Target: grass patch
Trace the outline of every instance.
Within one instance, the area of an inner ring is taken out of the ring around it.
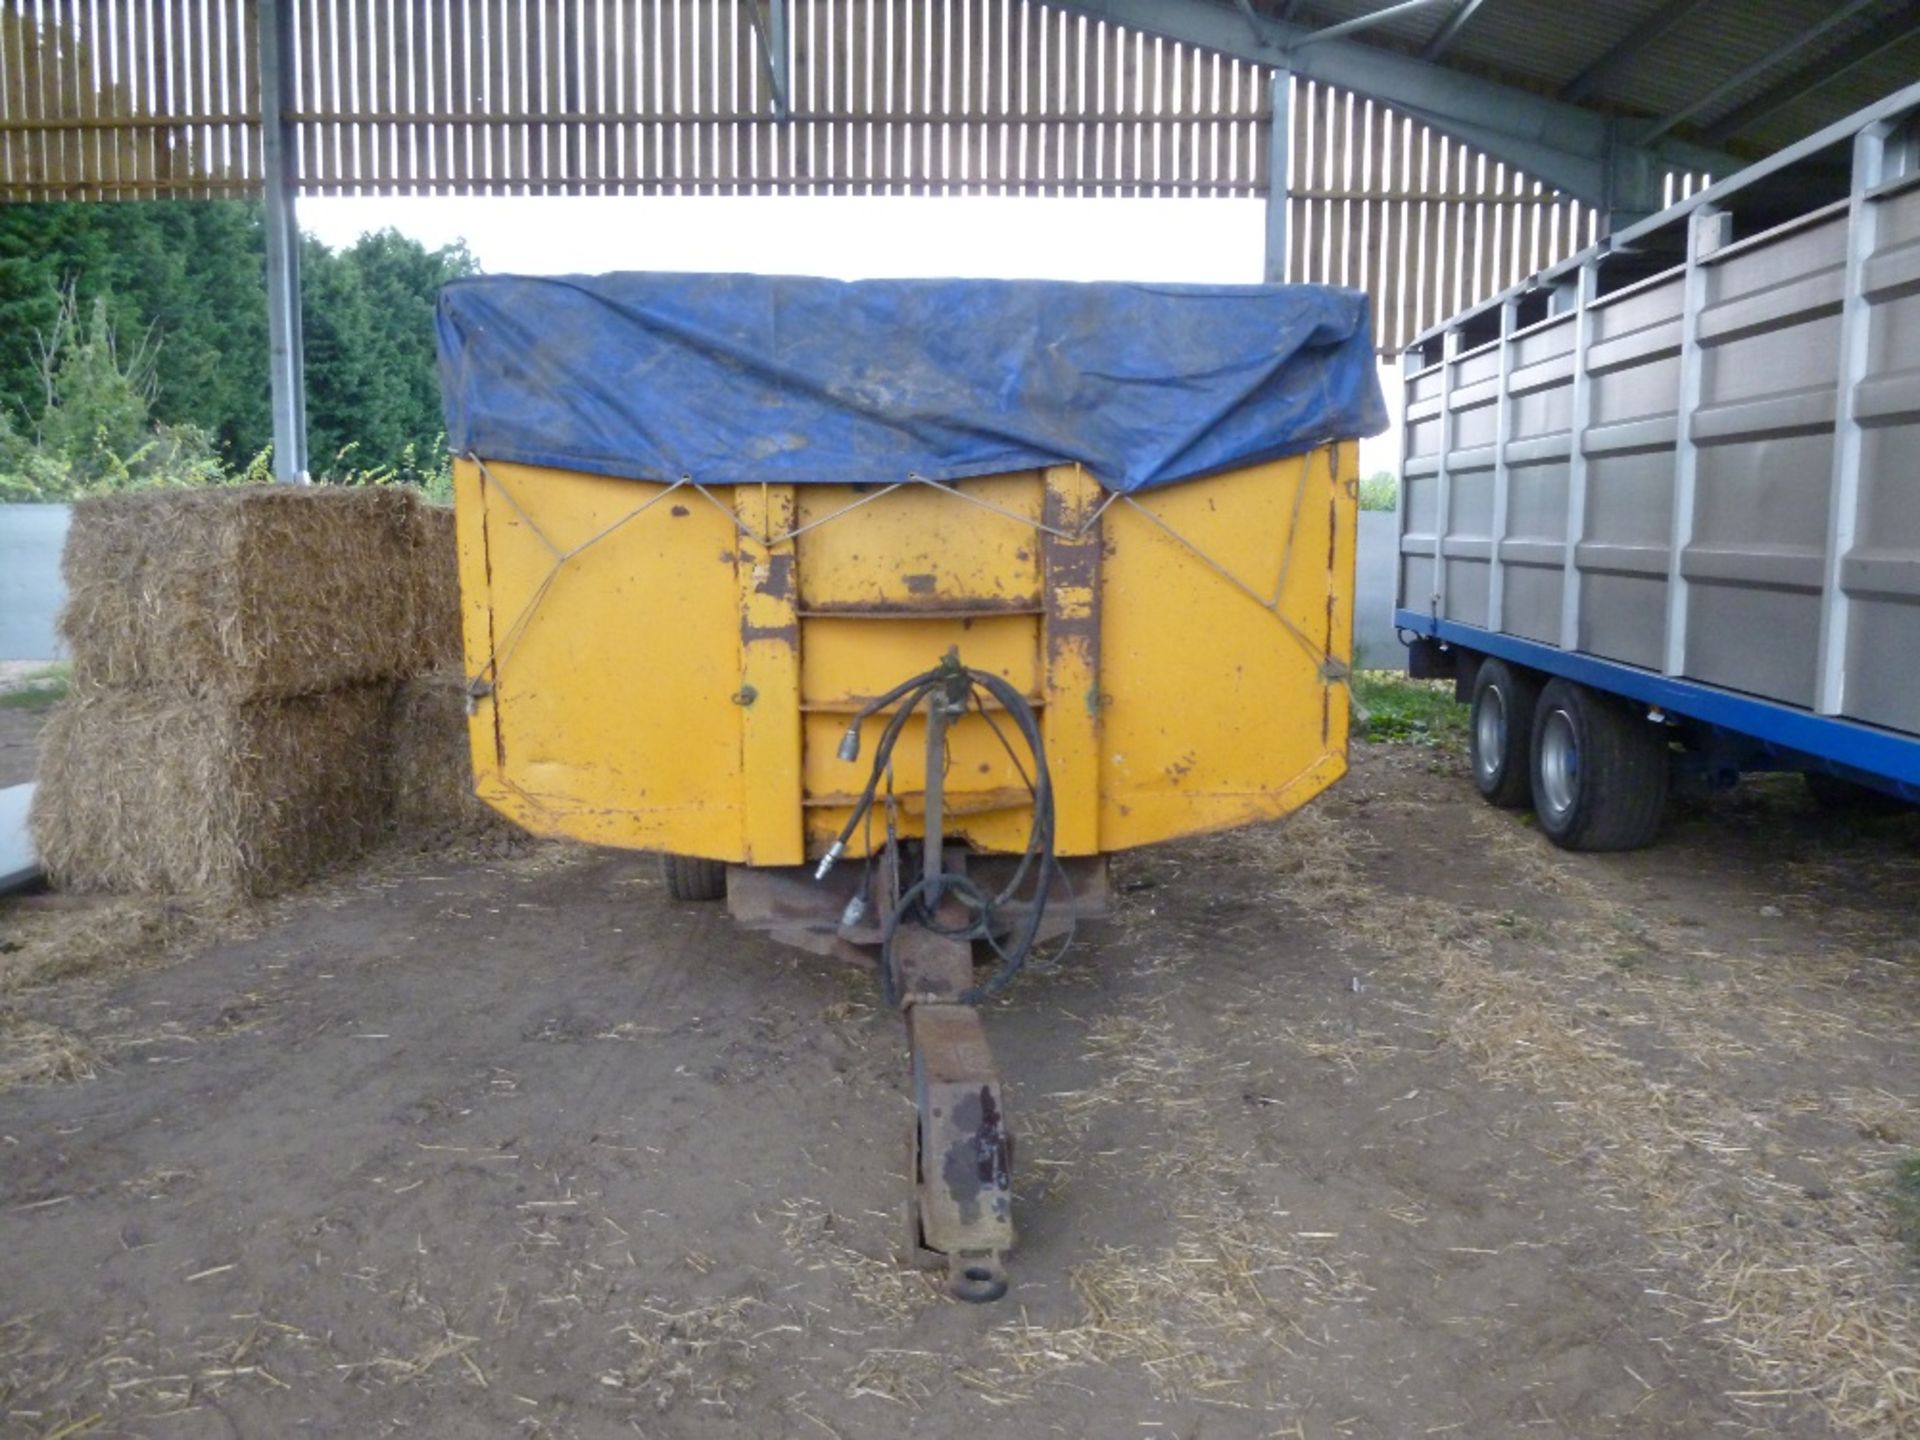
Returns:
[[[1454,700],[1452,681],[1418,681],[1389,671],[1360,671],[1352,678],[1352,691],[1359,708],[1355,727],[1366,739],[1377,742],[1454,748],[1465,744],[1468,708]]]
[[[1908,1248],[1916,1260],[1920,1260],[1920,1155],[1913,1155],[1895,1165],[1891,1180],[1893,1221],[1896,1235]]]
[[[13,683],[13,687],[0,692],[0,708],[33,710],[48,708],[67,695],[70,681],[70,666],[63,663],[52,665],[30,672]]]

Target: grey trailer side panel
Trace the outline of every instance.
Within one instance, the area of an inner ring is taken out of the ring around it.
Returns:
[[[1920,733],[1920,98],[1916,85],[1785,154],[1728,179],[1422,336],[1407,353],[1399,614],[1487,631],[1910,735]]]
[[[1576,317],[1570,308],[1530,326],[1517,329],[1512,339],[1509,376],[1508,505],[1499,547],[1504,568],[1504,614],[1490,619],[1490,628],[1502,628],[1548,644],[1559,640],[1567,516]]]
[[[1907,175],[1875,200],[1878,243],[1864,264],[1864,296],[1869,306],[1866,374],[1856,393],[1856,415],[1862,428],[1858,527],[1854,545],[1841,560],[1839,583],[1850,598],[1845,714],[1891,728],[1913,729],[1920,712],[1920,187],[1909,147]]]

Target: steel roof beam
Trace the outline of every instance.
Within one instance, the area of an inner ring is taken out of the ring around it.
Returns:
[[[1690,120],[1798,54],[1818,39],[1869,9],[1881,4],[1884,0],[1850,0],[1838,6],[1825,17],[1726,79],[1682,108],[1645,127],[1634,137],[1635,143],[1642,145],[1652,144],[1678,126]]]
[[[775,118],[785,121],[791,112],[791,80],[789,59],[787,0],[748,0],[747,15],[756,40]]]
[[[1920,0],[1909,0],[1900,10],[1832,51],[1815,58],[1781,78],[1761,94],[1727,112],[1700,131],[1705,142],[1716,145],[1748,129],[1905,40],[1920,34]]]
[[[1420,59],[1432,62],[1440,58],[1450,49],[1460,33],[1474,17],[1485,0],[1456,0],[1455,6],[1420,52]]]
[[[1705,148],[1666,141],[1657,146],[1617,146],[1611,142],[1609,119],[1585,109],[1379,47],[1342,39],[1301,46],[1312,30],[1260,16],[1254,23],[1235,4],[1190,0],[1048,0],[1061,8],[1292,72],[1300,78],[1369,96],[1587,203],[1613,210],[1640,211],[1659,208],[1657,184],[1648,204],[1645,178],[1664,166],[1726,174],[1740,166],[1731,156]]]
[[[1602,55],[1589,64],[1560,90],[1559,99],[1576,103],[1585,99],[1601,86],[1630,68],[1641,54],[1714,0],[1679,0],[1657,11],[1631,30]]]
[[[1371,28],[1400,15],[1435,4],[1438,0],[1397,0],[1399,2],[1345,21],[1310,31],[1298,44],[1303,45],[1323,43]]]

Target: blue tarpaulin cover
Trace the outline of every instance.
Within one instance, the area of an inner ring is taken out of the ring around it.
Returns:
[[[812,278],[634,273],[592,277],[484,277],[453,282],[441,292],[437,327],[449,444],[455,454],[649,480],[693,479],[702,483],[890,483],[913,477],[948,480],[1078,461],[1111,490],[1138,491],[1308,450],[1326,441],[1378,434],[1386,425],[1364,294],[1340,288],[949,280],[836,281]]]

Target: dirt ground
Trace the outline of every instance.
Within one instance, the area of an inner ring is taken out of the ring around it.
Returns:
[[[740,934],[715,907],[672,906],[646,857],[543,846],[500,855],[395,854],[301,896],[246,913],[40,899],[0,913],[0,1274],[0,1431],[25,1435],[1049,1436],[1281,1437],[1855,1435],[1920,1434],[1920,1268],[1898,1240],[1891,1173],[1920,1147],[1920,829],[1913,820],[1831,821],[1779,784],[1679,816],[1660,848],[1627,857],[1568,857],[1472,797],[1457,757],[1443,749],[1359,745],[1354,774],[1294,822],[1123,857],[1117,911],[1052,974],[1028,976],[989,1017],[1018,1135],[1020,1241],[1005,1302],[968,1308],[895,1264],[907,1117],[899,1021],[878,1011],[871,977]]]

